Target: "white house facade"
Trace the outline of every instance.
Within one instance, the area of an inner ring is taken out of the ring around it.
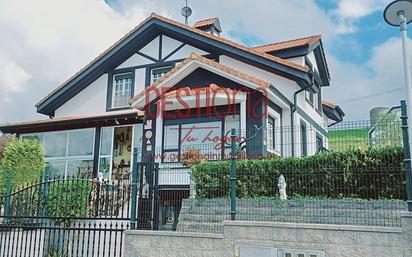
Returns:
[[[320,35],[255,47],[246,47],[221,37],[222,28],[217,18],[200,21],[191,27],[158,15],[153,14],[85,67],[40,101],[36,106],[38,112],[50,118],[43,120],[0,125],[2,133],[16,133],[21,139],[34,138],[43,144],[46,152],[46,160],[52,175],[102,177],[109,180],[128,180],[134,161],[155,162],[160,164],[159,184],[171,191],[170,187],[188,191],[190,180],[185,170],[179,178],[162,178],[162,170],[166,173],[171,163],[180,163],[182,152],[195,147],[204,154],[206,159],[217,160],[226,158],[228,132],[235,128],[240,140],[254,135],[253,140],[247,142],[244,150],[248,158],[258,158],[271,154],[284,157],[310,155],[328,147],[328,132],[326,124],[342,121],[344,114],[339,107],[322,99],[322,88],[330,86],[330,78]],[[133,150],[136,148],[138,160],[133,160]],[[316,144],[307,144],[309,140],[316,141]]]

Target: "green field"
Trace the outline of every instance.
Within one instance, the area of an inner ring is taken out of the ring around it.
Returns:
[[[368,134],[369,128],[359,128],[356,129],[333,130],[329,131],[329,150],[338,151],[346,150],[350,148],[368,148]]]

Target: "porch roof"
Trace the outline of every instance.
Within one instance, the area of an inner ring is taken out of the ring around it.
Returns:
[[[108,113],[93,115],[77,115],[61,117],[49,119],[37,120],[24,122],[0,124],[0,131],[3,133],[9,133],[16,134],[63,130],[83,128],[102,126],[111,126],[129,124],[133,124],[142,122],[144,116],[144,112],[132,109],[116,111]]]
[[[159,87],[176,73],[177,73],[190,63],[196,62],[201,64],[206,67],[210,67],[221,71],[225,73],[225,74],[229,74],[239,79],[255,85],[258,87],[269,89],[272,85],[272,84],[264,80],[255,77],[240,71],[217,62],[207,58],[199,55],[196,53],[192,53],[189,57],[175,67],[154,83],[142,91],[130,100],[131,105],[137,105],[133,103],[135,103],[145,96],[146,92],[154,89]]]

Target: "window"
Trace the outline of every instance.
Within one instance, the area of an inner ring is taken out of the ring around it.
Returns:
[[[112,98],[112,108],[117,108],[128,107],[129,105],[129,101],[132,96],[133,86],[133,78],[132,74],[124,74],[120,75],[116,75],[114,79],[113,93]]]
[[[189,149],[198,149],[203,154],[203,158],[207,160],[216,160],[221,159],[222,151],[222,121],[216,122],[194,123],[181,125],[181,153]]]
[[[45,133],[44,141],[44,145],[46,156],[46,158],[59,157],[64,157],[66,156],[67,136],[67,131],[63,131],[65,132],[55,132]]]
[[[222,146],[222,141],[223,125],[222,121],[213,121],[211,122],[193,123],[177,125],[164,125],[164,131],[162,155],[163,162],[178,162],[181,154],[186,151],[192,149],[198,149],[203,155],[203,159],[214,160],[220,159],[223,151]],[[233,118],[224,128],[231,128],[241,123],[236,120],[239,118]]]
[[[77,176],[88,177],[92,176],[93,166],[93,160],[95,129],[87,129],[64,131],[39,133],[35,134],[27,134],[21,136],[22,140],[29,139],[37,139],[44,147],[46,156],[45,161],[51,178],[58,176]]]
[[[179,160],[179,143],[180,125],[169,125],[164,127],[163,148],[163,162],[178,162]]]
[[[68,156],[79,156],[92,155],[94,147],[94,139],[93,141],[94,133],[94,129],[88,129],[86,130],[81,130],[69,131],[69,139],[68,152]]]
[[[320,134],[316,133],[316,150],[317,152],[321,152],[324,149],[323,144],[323,138]]]
[[[43,134],[33,134],[29,135],[23,135],[22,138],[24,140],[35,140],[42,145],[43,145]]]
[[[173,68],[171,67],[164,67],[160,68],[157,68],[152,70],[152,83],[156,82],[157,81],[162,77]]]
[[[275,130],[276,126],[276,119],[270,116],[268,117],[267,128],[267,147],[269,151],[273,151],[275,150],[276,142]]]
[[[101,129],[100,144],[99,165],[99,176],[103,176],[103,178],[110,178],[110,174],[112,150],[113,146],[112,147],[113,141],[113,127],[105,127]]]
[[[240,119],[239,115],[230,115],[225,117],[225,121],[224,136],[226,136],[230,138],[231,134],[231,129],[236,129],[236,134],[237,132],[238,136],[242,137],[242,134],[246,134],[241,131],[240,130]],[[226,139],[224,140],[227,140],[227,143],[225,143],[225,156],[224,156],[226,159],[230,157],[231,149],[230,141]]]
[[[322,110],[322,99],[321,88],[319,87],[317,95],[317,103],[316,108],[318,111]]]
[[[301,137],[301,156],[307,156],[307,135],[306,122],[305,124],[302,120],[301,123],[300,127]]]
[[[167,126],[165,127],[164,138],[164,148],[169,150],[172,149],[177,149],[179,144],[178,139],[179,141],[179,125],[170,125],[172,126]]]
[[[312,106],[314,103],[314,93],[308,90],[306,90],[305,93],[305,98]]]

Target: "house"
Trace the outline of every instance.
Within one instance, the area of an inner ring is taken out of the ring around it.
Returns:
[[[46,159],[51,175],[72,176],[102,176],[106,179],[127,180],[132,166],[133,149],[137,149],[139,161],[159,163],[161,168],[180,161],[181,153],[188,149],[197,148],[210,160],[223,159],[229,151],[227,143],[228,132],[233,128],[237,129],[239,140],[253,136],[253,140],[247,141],[245,150],[250,159],[272,154],[286,157],[316,154],[319,149],[328,147],[328,133],[326,124],[343,121],[344,112],[337,106],[322,99],[323,87],[330,87],[330,77],[321,38],[317,35],[283,42],[253,47],[247,47],[221,37],[222,28],[218,18],[204,20],[190,26],[153,14],[77,73],[37,103],[37,112],[46,115],[49,119],[1,125],[0,130],[4,133],[16,133],[21,139],[34,138],[43,143],[46,153]],[[159,184],[187,187],[190,182],[186,172],[178,179],[159,177]]]

